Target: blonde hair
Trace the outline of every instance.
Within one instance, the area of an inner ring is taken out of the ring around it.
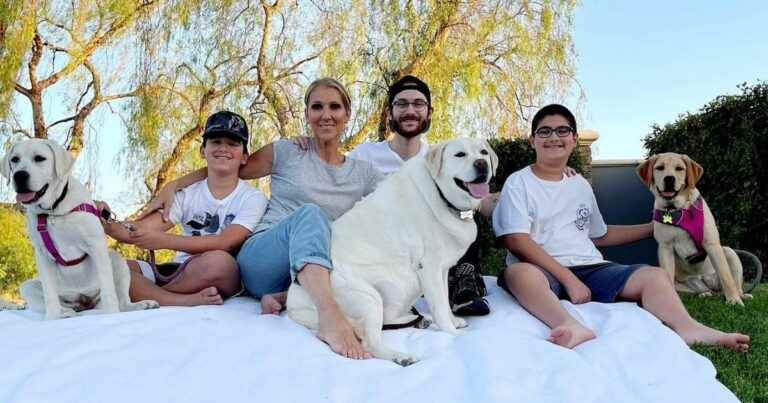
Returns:
[[[311,83],[306,90],[304,99],[305,103],[305,108],[309,108],[309,98],[312,92],[317,88],[321,86],[335,89],[340,93],[343,105],[346,110],[348,115],[351,115],[351,100],[348,92],[344,85],[335,79],[328,77],[315,80]]]

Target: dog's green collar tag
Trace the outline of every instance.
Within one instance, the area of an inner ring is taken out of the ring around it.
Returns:
[[[662,223],[667,224],[673,224],[673,218],[671,212],[667,211],[663,214],[662,219]]]

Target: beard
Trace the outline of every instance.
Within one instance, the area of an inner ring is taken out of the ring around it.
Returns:
[[[404,137],[409,139],[417,136],[425,132],[429,129],[431,122],[431,118],[423,119],[416,118],[419,119],[419,123],[417,127],[413,130],[407,130],[401,127],[399,122],[405,120],[400,118],[400,121],[394,119],[390,119],[389,124],[391,130]],[[409,120],[412,118],[408,116]]]

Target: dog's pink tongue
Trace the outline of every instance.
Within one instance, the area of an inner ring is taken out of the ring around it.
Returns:
[[[475,198],[481,199],[487,197],[489,193],[489,185],[486,183],[480,183],[474,184],[469,182],[467,185],[470,192]]]
[[[25,193],[17,193],[16,198],[17,202],[21,203],[25,203],[35,198],[36,192],[27,192]]]

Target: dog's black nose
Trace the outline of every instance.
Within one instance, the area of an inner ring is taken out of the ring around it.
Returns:
[[[664,190],[667,191],[674,191],[675,189],[675,177],[673,176],[665,176],[663,180],[664,182]]]
[[[488,170],[488,164],[486,160],[482,159],[478,159],[474,161],[473,165],[478,171],[478,173],[483,174],[487,174]]]
[[[14,173],[13,178],[16,190],[20,189],[25,190],[28,188],[28,183],[30,176],[27,171],[20,170]]]

